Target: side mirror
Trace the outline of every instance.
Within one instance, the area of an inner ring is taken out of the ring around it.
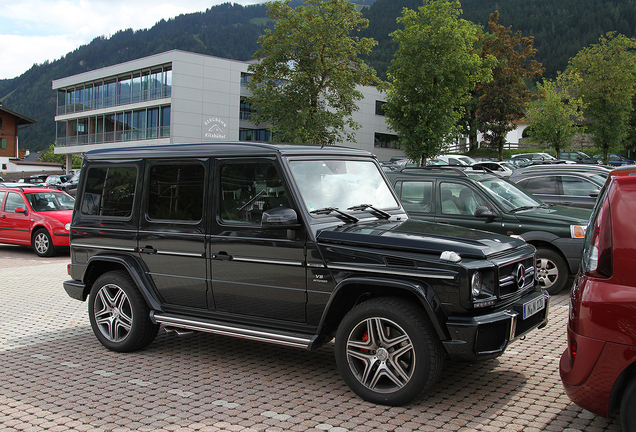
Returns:
[[[288,228],[299,228],[297,213],[292,209],[284,207],[279,207],[262,212],[261,224],[261,228],[267,229]]]
[[[474,216],[480,218],[485,218],[489,219],[490,218],[494,218],[496,215],[491,209],[486,206],[480,206],[475,209]]]
[[[27,213],[24,207],[20,206],[16,207],[14,211],[16,212],[14,213],[21,213],[25,214]]]

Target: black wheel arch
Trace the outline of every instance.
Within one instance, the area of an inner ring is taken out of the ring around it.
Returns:
[[[620,408],[622,397],[625,390],[632,380],[636,379],[636,361],[632,363],[623,371],[615,382],[611,390],[608,411],[610,417],[611,417],[617,414]]]
[[[154,289],[154,285],[145,272],[141,263],[136,259],[128,255],[108,254],[99,254],[89,258],[81,279],[84,284],[84,299],[87,298],[95,281],[103,274],[115,270],[124,270],[129,274],[151,310],[162,311],[161,303]]]
[[[366,300],[381,297],[394,297],[405,298],[421,306],[440,340],[448,340],[450,336],[443,324],[448,319],[441,307],[441,302],[432,288],[419,282],[371,277],[351,277],[339,282],[326,306],[318,328],[318,344],[329,340],[334,334],[339,324],[346,314],[356,305]]]

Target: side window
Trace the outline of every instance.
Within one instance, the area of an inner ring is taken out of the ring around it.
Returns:
[[[148,217],[152,220],[176,220],[190,222],[199,222],[202,218],[205,175],[205,167],[200,162],[190,163],[155,164],[150,168],[149,183]]]
[[[5,212],[14,212],[17,207],[22,207],[26,209],[25,203],[22,197],[18,193],[12,192],[8,192],[5,205]]]
[[[402,204],[407,212],[422,213],[430,213],[432,208],[431,204],[432,196],[432,182],[426,181],[403,181],[401,187],[400,196]]]
[[[2,204],[3,200],[6,193],[5,191],[0,191],[0,207]]]
[[[557,194],[557,176],[542,176],[540,177],[535,177],[528,179],[523,187],[529,192],[533,194],[549,194],[553,195]]]
[[[564,176],[561,178],[563,190],[564,195],[575,196],[589,197],[590,192],[601,188],[594,183],[587,180],[576,177],[568,176]]]
[[[485,201],[468,186],[455,183],[443,183],[440,185],[441,201],[441,212],[444,214],[450,214],[473,215],[477,207],[486,205]]]
[[[130,217],[132,213],[132,209],[134,201],[134,195],[136,188],[137,168],[129,166],[120,166],[118,167],[92,167],[88,170],[81,207],[82,214],[89,215],[112,217]]]
[[[221,220],[225,222],[256,224],[260,224],[261,216],[264,211],[279,207],[290,207],[289,201],[280,176],[274,164],[270,162],[233,162],[222,164],[220,171],[220,202]]]

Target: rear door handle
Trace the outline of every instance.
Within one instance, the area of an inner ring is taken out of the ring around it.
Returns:
[[[214,260],[227,261],[232,260],[232,256],[228,254],[228,253],[224,251],[220,251],[219,253],[213,254],[211,258]]]
[[[139,249],[140,254],[141,253],[150,254],[155,254],[157,253],[157,249],[156,249],[151,246],[147,246],[149,245],[146,246]]]

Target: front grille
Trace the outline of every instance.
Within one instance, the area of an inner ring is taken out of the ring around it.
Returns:
[[[508,342],[510,333],[509,326],[509,321],[499,322],[480,326],[478,332],[475,347],[475,351],[479,354],[484,354],[486,353],[500,351],[507,342]]]
[[[514,294],[533,284],[535,272],[534,261],[534,257],[529,257],[522,260],[516,261],[512,263],[508,263],[499,267],[499,295],[501,299]],[[518,279],[522,268],[523,274],[523,283],[519,283]]]

